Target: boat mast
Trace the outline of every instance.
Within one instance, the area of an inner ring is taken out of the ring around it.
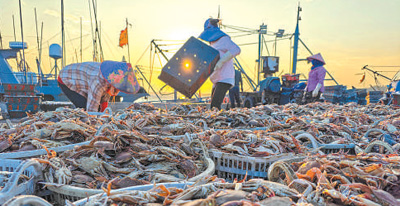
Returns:
[[[294,41],[293,52],[292,69],[292,74],[296,74],[297,60],[298,50],[299,32],[299,22],[301,19],[300,15],[300,11],[302,11],[302,9],[299,4],[298,6],[297,19],[296,27],[294,35]]]
[[[80,61],[82,64],[82,17],[80,17]]]
[[[64,0],[61,0],[61,18],[62,34],[62,63],[61,68],[62,70],[65,66],[66,60],[66,56],[65,41],[64,24]],[[55,69],[55,77],[57,80],[57,69]]]
[[[129,41],[128,28],[129,22],[128,24],[128,20],[126,17],[126,23],[127,37],[128,41],[127,41],[128,55],[128,62],[129,64],[131,59],[130,58],[130,54]]]
[[[94,13],[95,20],[95,24],[96,28],[95,33],[96,37],[98,37],[99,46],[100,52],[100,61],[103,61],[104,59],[102,47],[101,40],[101,36],[99,32],[99,30],[97,18],[97,0],[95,5],[95,0],[92,0]]]
[[[3,44],[2,40],[1,31],[0,32],[0,49],[3,49]]]
[[[41,86],[41,63],[40,56],[41,50],[39,38],[38,31],[37,19],[37,15],[36,8],[34,8],[35,18],[36,31],[37,37],[37,42],[38,56],[40,57],[36,58],[37,64],[38,73],[39,79],[39,83]],[[42,25],[43,27],[43,24]]]
[[[19,0],[19,4],[20,18],[21,34],[22,44],[23,58],[22,56],[23,60],[23,69],[24,79],[24,83],[27,83],[26,69],[25,54],[24,39],[23,32],[23,28],[22,13],[21,0]]]

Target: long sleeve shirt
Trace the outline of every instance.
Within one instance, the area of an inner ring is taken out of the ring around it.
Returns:
[[[67,66],[61,70],[59,75],[62,81],[70,90],[74,91],[83,96],[87,98],[87,102],[86,109],[89,112],[97,112],[101,103],[106,102],[110,99],[110,95],[106,92],[111,86],[103,77],[100,70],[100,63],[96,62],[87,62],[83,63],[72,64]]]
[[[227,83],[233,85],[235,84],[235,74],[234,70],[233,59],[228,60],[230,61],[225,62],[221,69],[215,71],[210,75],[210,79],[211,81],[214,85],[218,82]],[[223,36],[218,40],[214,42],[211,42],[211,47],[212,47],[219,51],[220,56],[222,56],[227,52],[229,51],[233,56],[235,56],[239,55],[241,51],[239,47],[233,42],[229,36]]]
[[[322,85],[320,89],[321,92],[324,92],[324,81],[326,73],[326,71],[324,67],[323,66],[319,66],[309,72],[307,88],[307,92],[309,92],[313,91],[316,87],[319,82]]]

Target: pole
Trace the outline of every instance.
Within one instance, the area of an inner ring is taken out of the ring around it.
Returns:
[[[22,12],[21,0],[19,0],[19,4],[20,16],[21,36],[22,42],[23,58],[23,67],[24,79],[24,83],[27,83],[26,69],[25,54],[24,42],[23,29]]]
[[[14,39],[15,42],[16,40],[16,35],[15,26],[14,15],[12,15],[13,23]]]
[[[261,62],[262,48],[262,40],[261,27],[260,25],[259,35],[258,50],[258,58],[257,62],[258,60],[257,73],[257,85],[259,85],[260,79]]]
[[[160,98],[154,89],[150,84],[149,82],[142,72],[140,68],[136,65],[135,66],[136,68],[140,73],[147,83],[148,85],[149,83],[150,87],[154,93],[155,93],[157,97],[160,101],[161,102],[162,102],[161,98]]]
[[[371,69],[367,68],[368,65],[366,65],[361,69],[364,70],[365,69],[369,71],[378,76],[380,76],[390,81],[392,81],[392,79],[386,76],[379,73],[378,72]]]
[[[296,27],[294,35],[295,39],[294,37],[293,55],[292,70],[292,74],[296,74],[297,60],[298,50],[299,32],[300,11],[302,10],[300,6],[298,6],[297,19]]]
[[[2,41],[1,30],[0,33],[0,42],[1,46],[0,44],[0,49],[3,49],[3,45]]]
[[[36,8],[34,8],[35,18],[35,23],[36,29],[37,39],[38,55],[39,57],[40,53],[40,42],[38,32],[37,17],[37,13]],[[41,70],[40,65],[40,60],[37,61],[37,66],[39,78],[39,83],[40,81],[41,77],[40,79]]]
[[[41,28],[41,35],[40,42],[39,46],[40,44],[39,57],[39,63],[40,73],[38,74],[39,76],[39,85],[42,86],[42,82],[43,72],[41,69],[41,61],[42,47],[43,31],[43,23],[42,21]]]
[[[128,60],[129,64],[131,59],[130,58],[130,52],[129,41],[128,28],[129,22],[128,24],[128,20],[126,17],[126,22],[127,36],[127,40],[128,38],[127,42],[128,54]]]
[[[64,0],[61,0],[61,18],[62,34],[62,62],[61,69],[63,69],[65,65],[66,60],[66,56],[65,51],[66,51],[65,46],[65,42],[64,25]],[[55,70],[55,77],[57,80],[57,67]]]
[[[14,15],[12,15],[13,23],[14,38],[15,43],[16,41],[16,31],[15,26]],[[18,70],[21,71],[21,67],[20,63],[18,59],[18,54],[16,57],[16,62]],[[21,56],[20,52],[17,53]]]
[[[95,23],[96,27],[96,31],[98,38],[99,42],[100,54],[100,59],[104,59],[102,47],[101,41],[100,34],[98,31],[97,16],[97,6],[94,4],[94,0],[92,0],[93,4],[94,11]]]
[[[80,61],[82,64],[82,17],[80,17]]]
[[[93,23],[91,11],[90,0],[88,0],[89,6],[90,15],[91,27],[91,31],[93,43],[93,61],[96,61],[96,42],[95,38],[96,38],[94,34]]]

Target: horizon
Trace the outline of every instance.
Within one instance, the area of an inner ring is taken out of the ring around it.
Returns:
[[[97,13],[98,21],[101,25],[101,37],[105,60],[121,61],[123,56],[128,59],[127,47],[119,48],[118,43],[120,31],[125,29],[126,17],[132,26],[128,28],[130,47],[130,58],[132,65],[143,65],[146,75],[158,89],[164,85],[157,77],[164,61],[155,56],[151,57],[149,52],[144,53],[153,39],[178,40],[182,43],[192,36],[196,37],[202,32],[204,21],[211,16],[217,18],[219,6],[223,25],[233,25],[257,30],[261,24],[265,23],[269,34],[275,33],[280,29],[285,29],[284,35],[291,34],[295,31],[298,2],[302,8],[300,26],[300,37],[313,53],[321,53],[326,62],[326,68],[340,84],[364,88],[375,84],[373,76],[367,71],[364,84],[359,83],[363,73],[361,69],[366,65],[375,70],[382,71],[400,70],[400,1],[357,0],[347,1],[343,0],[333,1],[314,0],[296,1],[292,0],[276,1],[253,0],[244,2],[237,0],[197,1],[172,0],[167,2],[162,0],[138,1],[123,0],[116,2],[97,0]],[[24,39],[29,48],[25,51],[28,64],[33,71],[37,71],[35,59],[38,55],[34,8],[36,8],[39,32],[43,21],[42,65],[48,73],[55,62],[48,57],[48,45],[55,43],[61,44],[61,1],[41,0],[23,0],[22,4]],[[91,61],[93,52],[90,11],[93,19],[93,8],[89,9],[88,1],[71,0],[64,1],[66,48],[66,64],[80,62],[80,19],[82,16],[83,26],[82,35],[83,61]],[[8,42],[14,40],[12,18],[14,14],[17,41],[21,41],[19,10],[18,0],[1,1],[0,30],[4,49],[8,47]],[[258,34],[237,37],[238,33],[230,33],[229,29],[222,27],[242,49],[238,58],[248,75],[254,79],[255,60],[257,56],[257,45],[250,44],[258,41]],[[292,54],[290,47],[292,40],[282,40],[278,38],[276,50],[280,59],[279,72],[288,73],[291,68],[290,58]],[[310,66],[304,62],[297,62],[297,72],[307,76]],[[266,36],[269,53],[273,57],[275,36]],[[298,59],[305,59],[309,54],[300,42]],[[211,91],[211,84],[208,79],[201,89],[201,93],[206,94]],[[150,58],[154,61],[154,73],[150,75]],[[179,46],[174,45],[175,50],[167,54],[170,58]],[[395,73],[385,72],[381,74],[391,77]],[[383,86],[387,81],[378,77]],[[268,52],[264,50],[263,55],[268,56]],[[9,61],[15,70],[15,63]],[[393,68],[379,66],[399,66]],[[330,81],[325,85],[332,85]]]

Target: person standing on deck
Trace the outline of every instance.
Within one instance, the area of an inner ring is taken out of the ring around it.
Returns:
[[[208,41],[213,48],[219,51],[220,57],[219,61],[217,62],[213,72],[210,76],[210,79],[213,84],[211,100],[211,104],[210,108],[215,107],[220,110],[224,98],[227,92],[234,84],[235,79],[235,75],[233,63],[233,58],[240,54],[240,49],[231,39],[228,35],[220,30],[218,26],[219,19],[208,18],[204,25],[204,31],[200,34],[199,38],[203,40]]]
[[[243,91],[243,85],[241,71],[240,71],[236,69],[235,72],[235,82],[234,87],[232,87],[229,91],[229,95],[231,106],[231,108],[235,108],[235,102],[237,103],[237,107],[241,107],[240,91]],[[240,89],[238,88],[241,87]]]
[[[326,69],[322,66],[326,64],[325,63],[325,62],[320,53],[307,57],[308,62],[312,63],[311,71],[309,73],[308,77],[307,86],[305,89],[305,99],[306,103],[314,102],[320,99],[321,95],[324,91],[324,81],[326,73]]]
[[[105,61],[103,62],[88,62],[73,64],[67,66],[61,70],[58,79],[58,85],[71,102],[78,108],[84,108],[89,112],[103,112],[107,107],[111,96],[116,96],[121,91],[129,94],[133,94],[137,93],[139,89],[139,85],[131,65],[123,62]]]

